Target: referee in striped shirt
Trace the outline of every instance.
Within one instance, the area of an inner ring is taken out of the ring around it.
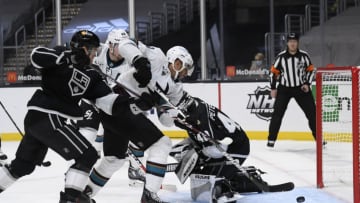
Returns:
[[[267,147],[274,147],[283,117],[286,109],[291,98],[294,98],[307,117],[310,128],[315,139],[316,131],[316,113],[314,99],[311,92],[310,85],[314,76],[314,67],[311,63],[309,55],[298,48],[299,42],[298,34],[292,33],[287,36],[287,49],[279,53],[270,71],[271,94],[271,98],[275,98],[274,111],[270,123]],[[277,87],[276,86],[277,80],[279,83]]]

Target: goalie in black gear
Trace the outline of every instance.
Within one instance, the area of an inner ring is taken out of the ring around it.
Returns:
[[[189,137],[181,142],[174,146],[170,155],[180,162],[175,172],[182,183],[190,176],[191,180],[191,194],[193,199],[198,200],[214,200],[218,201],[220,198],[231,199],[233,192],[261,192],[261,190],[233,165],[227,162],[220,151],[204,137],[195,133],[190,129],[180,123],[175,119],[183,119],[192,125],[197,129],[205,133],[210,137],[219,141],[225,151],[229,154],[241,164],[245,161],[249,153],[250,149],[249,139],[243,129],[238,124],[217,108],[208,104],[201,99],[192,97],[187,94],[182,99],[177,107],[188,117],[184,118],[179,118],[178,111],[172,108],[163,108],[157,111],[161,122],[173,122],[178,127],[187,130]],[[250,175],[262,182],[259,171],[254,167],[244,167]]]

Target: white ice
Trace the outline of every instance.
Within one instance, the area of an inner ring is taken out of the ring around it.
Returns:
[[[253,165],[268,173],[262,176],[269,184],[276,184],[290,181],[294,182],[296,187],[293,191],[288,192],[253,194],[246,194],[237,202],[244,203],[295,203],[298,196],[305,196],[305,203],[332,203],[353,202],[352,198],[351,189],[344,187],[330,187],[323,189],[316,189],[316,159],[315,142],[305,141],[278,141],[273,149],[267,149],[265,146],[265,141],[251,141],[251,155],[243,165]],[[0,203],[22,203],[26,202],[35,203],[58,203],[59,193],[63,188],[64,180],[64,174],[69,164],[51,150],[45,158],[53,164],[49,167],[38,167],[33,174],[22,178],[4,192],[0,194]],[[122,169],[117,172],[103,189],[94,199],[99,203],[125,203],[140,202],[142,188],[128,187],[127,170],[127,164]],[[178,192],[161,191],[160,196],[165,200],[172,202],[192,202],[190,197],[189,182],[181,185],[174,174],[170,173],[165,176],[164,184],[177,184]],[[13,158],[19,142],[2,142],[2,149],[9,157],[8,162]],[[178,142],[178,140],[173,140],[173,143]]]

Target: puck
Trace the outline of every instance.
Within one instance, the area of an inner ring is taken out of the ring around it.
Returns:
[[[297,203],[300,203],[305,202],[305,197],[303,196],[298,196],[296,199]]]
[[[52,164],[51,163],[50,161],[46,161],[42,163],[42,166],[47,167],[48,167]]]

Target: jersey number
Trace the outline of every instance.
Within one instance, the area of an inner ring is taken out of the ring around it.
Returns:
[[[219,111],[217,116],[221,122],[222,122],[224,126],[228,131],[230,133],[234,133],[237,128],[240,128],[240,126],[235,122],[222,113],[220,112]]]

